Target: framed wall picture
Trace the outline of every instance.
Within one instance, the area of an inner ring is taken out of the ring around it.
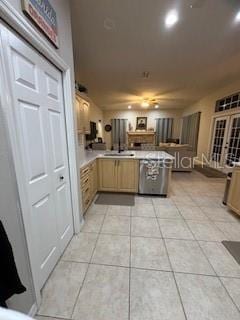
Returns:
[[[22,0],[22,7],[23,11],[37,26],[46,36],[53,44],[56,48],[59,48],[58,25],[57,27],[57,16],[56,12],[49,2],[49,0]]]
[[[147,117],[137,117],[136,124],[136,130],[147,130]]]

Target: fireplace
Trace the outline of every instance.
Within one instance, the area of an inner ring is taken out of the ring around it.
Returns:
[[[134,132],[128,132],[128,148],[137,149],[141,149],[141,145],[144,144],[148,144],[155,145],[155,132],[151,131],[152,132],[148,131],[140,132],[141,131],[136,131]]]

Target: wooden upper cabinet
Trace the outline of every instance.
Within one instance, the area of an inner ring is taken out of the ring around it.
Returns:
[[[83,111],[84,115],[83,113],[84,119],[84,127],[85,133],[89,134],[90,132],[90,125],[89,112],[90,104],[88,102],[84,101],[83,102]]]
[[[228,198],[227,204],[229,208],[235,212],[240,215],[240,167],[236,167],[233,172],[230,188]]]
[[[78,133],[85,134],[91,133],[90,132],[90,127],[89,110],[90,106],[89,103],[82,98],[78,95],[76,95],[76,101],[75,103],[77,115],[77,127]]]
[[[127,192],[134,193],[138,192],[138,188],[139,164],[138,160],[128,159],[119,160],[115,159],[99,159],[98,162],[99,168],[98,166],[99,178],[99,190],[104,191]]]

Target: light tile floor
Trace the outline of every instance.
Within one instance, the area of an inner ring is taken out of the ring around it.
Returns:
[[[240,219],[221,204],[224,187],[224,179],[209,179],[196,172],[191,173],[173,173],[171,198],[135,196],[135,207],[92,205],[86,215],[86,222],[81,233],[73,238],[43,290],[43,301],[37,316],[39,320],[71,319],[78,320],[207,320],[240,320],[240,267],[221,243],[222,240],[240,240]]]

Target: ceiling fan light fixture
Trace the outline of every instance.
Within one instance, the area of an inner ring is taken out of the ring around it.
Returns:
[[[147,100],[143,100],[141,104],[142,107],[144,108],[149,107],[149,102]]]
[[[235,22],[238,23],[240,22],[240,10],[239,10],[236,15],[235,18]]]

